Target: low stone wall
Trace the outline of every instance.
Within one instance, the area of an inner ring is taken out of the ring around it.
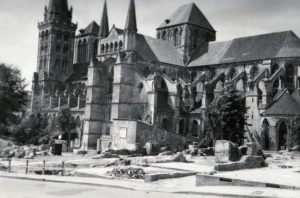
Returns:
[[[148,183],[156,181],[163,179],[179,178],[184,177],[195,175],[196,175],[196,172],[187,172],[185,173],[162,173],[150,174],[146,174],[144,178],[144,180],[147,184]]]
[[[149,124],[140,121],[120,120],[114,120],[112,134],[112,148],[117,150],[122,149],[134,150],[142,148],[148,142],[153,141],[157,142],[162,146],[167,146],[176,147],[176,149],[182,150],[187,141],[186,142],[186,138],[178,134],[173,133],[157,128],[153,128],[153,126]]]
[[[294,186],[282,185],[278,184],[268,183],[253,181],[242,180],[238,179],[234,179],[226,177],[222,177],[210,175],[197,174],[196,177],[196,186],[241,186],[260,187],[267,187],[285,189],[300,189]]]
[[[186,138],[178,134],[169,132],[168,131],[157,128],[153,128],[153,126],[146,123],[140,122],[138,120],[137,125],[137,141],[140,145],[144,145],[148,142],[151,141],[155,141],[159,143],[160,145],[164,146],[168,146],[175,147],[173,146],[179,147],[176,149],[182,150],[184,145],[187,143]]]

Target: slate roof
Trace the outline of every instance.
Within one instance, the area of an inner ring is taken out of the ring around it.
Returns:
[[[139,34],[137,34],[137,39],[136,52],[142,57],[146,60],[151,61],[157,61],[163,63],[171,64],[173,65],[184,66],[183,60],[182,59],[178,52],[172,44],[167,41],[157,39],[143,35]]]
[[[98,24],[94,21],[92,21],[84,30],[84,34],[94,34],[98,35],[99,31],[99,27],[100,28]]]
[[[124,30],[123,29],[115,28],[116,31],[119,35],[124,34]]]
[[[278,32],[260,35],[238,38],[229,41],[221,42],[213,42],[209,43],[208,51],[206,54],[202,55],[199,51],[194,54],[194,57],[188,66],[200,66],[221,64],[228,63],[248,61],[255,60],[261,60],[274,58],[291,57],[300,57],[300,39],[291,31],[286,31],[284,32]]]
[[[264,113],[264,115],[279,115],[292,116],[296,116],[300,115],[300,107],[299,105],[288,91],[286,91],[283,95],[274,102],[273,105],[266,109],[266,110]]]
[[[214,29],[202,12],[199,9],[194,2],[190,4],[187,4],[183,5],[180,7],[168,18],[169,22],[168,24],[165,20],[161,25],[160,25],[158,29],[160,29],[176,25],[183,24],[187,23],[205,28],[210,30],[215,31]]]
[[[298,104],[300,107],[300,89],[296,89],[293,93],[292,96],[293,98]]]

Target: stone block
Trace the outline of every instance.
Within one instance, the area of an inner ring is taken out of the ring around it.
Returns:
[[[265,165],[265,161],[263,157],[261,156],[243,156],[241,160],[241,161],[245,162],[245,168],[251,169],[254,168],[259,168],[264,166]]]
[[[250,156],[256,156],[257,154],[257,147],[256,143],[252,142],[253,143],[247,143],[247,155]]]
[[[237,145],[229,141],[225,140],[217,140],[215,146],[215,159],[216,163],[226,163],[232,161],[237,161],[240,159],[241,155]]]

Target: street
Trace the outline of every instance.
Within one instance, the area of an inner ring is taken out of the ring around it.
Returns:
[[[101,197],[106,198],[112,197],[113,198],[124,198],[128,197],[133,198],[164,198],[168,197],[177,198],[189,198],[198,197],[201,195],[194,195],[174,194],[155,192],[149,192],[130,190],[115,188],[82,185],[62,183],[46,182],[26,180],[12,179],[4,178],[0,178],[0,198],[47,198],[62,197],[66,198],[70,197],[75,198],[97,198]],[[214,195],[209,197],[215,197]]]

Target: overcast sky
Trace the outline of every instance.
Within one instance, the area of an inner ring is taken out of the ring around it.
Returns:
[[[260,34],[279,31],[293,30],[300,37],[300,0],[135,0],[136,4],[137,20],[139,32],[151,36],[155,36],[155,29],[176,9],[181,5],[186,3],[195,2],[208,19],[212,25],[217,31],[217,41],[229,40],[238,37]],[[22,73],[29,84],[32,78],[32,74],[35,70],[37,57],[38,35],[37,22],[43,19],[44,6],[47,5],[49,0],[0,0],[0,62],[16,65],[22,70]],[[104,0],[69,0],[69,6],[73,6],[73,21],[78,23],[79,29],[87,26],[90,22],[94,20],[99,23]],[[120,28],[124,27],[129,0],[107,0],[110,27],[114,24]]]

